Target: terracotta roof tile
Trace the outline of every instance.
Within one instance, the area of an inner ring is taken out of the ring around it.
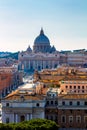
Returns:
[[[20,101],[21,100],[21,96],[23,96],[25,100],[42,100],[46,97],[43,95],[36,95],[22,94],[18,93],[18,89],[17,91],[15,91],[10,94],[3,99],[8,100],[16,100]]]
[[[78,99],[87,99],[87,94],[66,94],[64,95],[59,95],[58,97],[61,99],[66,99],[64,100],[71,99],[73,100]]]

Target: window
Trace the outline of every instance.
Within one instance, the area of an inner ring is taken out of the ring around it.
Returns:
[[[55,97],[55,94],[53,94],[53,97]]]
[[[53,104],[53,101],[51,101],[51,104]]]
[[[38,103],[35,105],[38,107],[41,105]]]
[[[84,93],[84,90],[82,90],[82,93]]]
[[[55,103],[56,106],[58,104],[56,100]]]
[[[6,123],[9,123],[9,118],[7,116],[6,121]]]
[[[87,105],[87,101],[86,102],[85,100],[84,105]]]
[[[80,103],[81,102],[77,101],[77,105],[80,105]]]
[[[81,90],[78,90],[78,94],[80,91]]]
[[[67,88],[68,88],[68,86],[64,86]]]
[[[84,86],[82,86],[82,89],[84,89]]]
[[[47,101],[47,105],[49,105],[49,101]]]
[[[66,117],[67,116],[63,115],[61,117],[61,122],[64,123],[66,122]]]
[[[70,100],[69,105],[72,105],[72,101],[71,102]]]
[[[81,123],[81,116],[76,116],[76,121],[77,123]]]
[[[62,90],[61,92],[63,93],[65,91]]]
[[[76,86],[74,86],[74,89],[76,89]]]
[[[78,86],[78,89],[80,89],[80,86]]]
[[[73,116],[69,116],[69,123],[72,123],[73,121]]]
[[[64,102],[63,100],[62,105],[65,105],[65,101]]]
[[[6,103],[7,108],[9,105],[9,103]]]

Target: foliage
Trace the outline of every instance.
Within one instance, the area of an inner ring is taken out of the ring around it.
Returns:
[[[18,60],[18,56],[19,52],[14,52],[16,53],[9,53],[9,55],[0,57],[1,58],[12,58]]]
[[[54,130],[52,129],[58,130],[59,127],[58,126],[55,122],[50,120],[44,119],[33,119],[29,121],[25,121],[18,123],[14,123],[4,124],[0,124],[0,130]]]

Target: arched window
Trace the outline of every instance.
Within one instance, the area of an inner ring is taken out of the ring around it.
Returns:
[[[38,107],[41,105],[38,103],[35,105]]]
[[[82,89],[84,89],[84,86],[82,86]]]
[[[80,89],[80,86],[78,86],[78,89]]]
[[[77,116],[76,117],[76,121],[77,123],[81,123],[81,116],[79,115]]]
[[[72,86],[70,86],[70,89],[72,89]]]
[[[73,116],[69,116],[69,123],[72,123],[73,121]]]
[[[76,86],[74,86],[74,89],[76,89]]]

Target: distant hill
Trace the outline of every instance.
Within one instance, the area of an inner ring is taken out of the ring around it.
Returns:
[[[13,52],[0,52],[0,58],[9,58],[18,59],[18,56],[19,52],[11,53]]]

